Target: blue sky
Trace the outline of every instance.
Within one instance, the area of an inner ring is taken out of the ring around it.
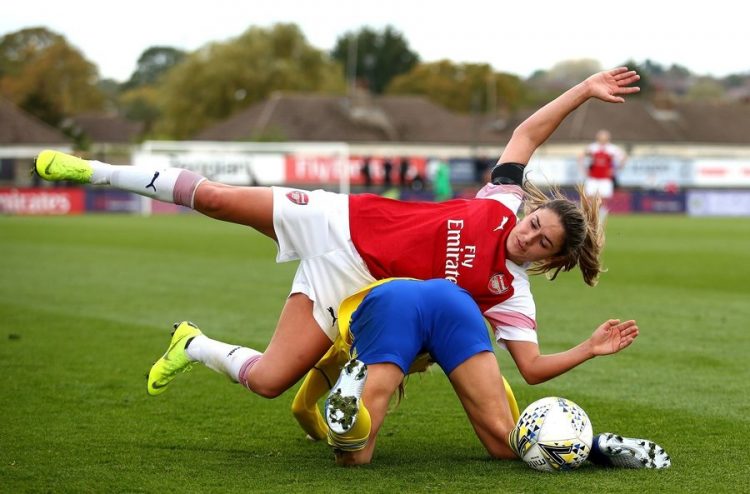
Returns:
[[[590,58],[598,60],[606,69],[629,59],[642,61],[648,58],[664,65],[679,64],[698,74],[718,76],[750,72],[750,59],[746,55],[750,42],[750,30],[746,25],[750,4],[726,0],[715,0],[706,4],[637,0],[620,2],[539,0],[532,2],[489,0],[430,1],[416,0],[335,0],[212,1],[134,0],[127,2],[94,2],[79,0],[25,0],[4,5],[0,21],[0,34],[6,34],[26,27],[45,26],[63,35],[98,67],[102,76],[124,81],[133,73],[139,55],[149,46],[164,45],[192,51],[211,41],[223,41],[238,35],[252,25],[269,26],[277,22],[292,22],[298,24],[312,45],[329,51],[340,34],[367,26],[377,29],[392,25],[404,35],[412,48],[425,62],[446,58],[458,62],[487,62],[497,70],[527,76],[536,69],[546,69],[563,60]]]

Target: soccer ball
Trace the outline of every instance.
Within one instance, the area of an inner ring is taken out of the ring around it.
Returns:
[[[512,438],[522,459],[531,467],[537,470],[549,472],[572,470],[578,467],[588,456],[591,450],[593,436],[591,423],[585,411],[572,401],[558,397],[546,397],[532,403],[523,411],[513,432]]]

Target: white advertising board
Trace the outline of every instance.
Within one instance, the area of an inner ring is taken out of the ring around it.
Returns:
[[[698,190],[694,189],[687,192],[687,211],[690,216],[750,216],[750,190]]]
[[[195,172],[212,180],[232,185],[248,185],[255,184],[266,185],[283,183],[285,176],[284,169],[285,157],[283,153],[243,153],[227,151],[220,151],[206,152],[186,150],[187,151],[174,151],[166,153],[158,152],[135,152],[132,163],[136,166],[167,166],[187,169]]]

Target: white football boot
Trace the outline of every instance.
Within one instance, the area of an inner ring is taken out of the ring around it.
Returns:
[[[331,431],[337,434],[343,434],[349,431],[356,421],[359,410],[360,400],[366,380],[367,372],[367,366],[359,360],[353,359],[343,366],[338,380],[334,386],[325,402],[325,419]]]
[[[651,441],[645,439],[627,438],[611,433],[604,433],[597,436],[599,449],[604,458],[590,459],[595,463],[624,468],[633,468],[662,469],[671,467],[671,458],[662,447]]]

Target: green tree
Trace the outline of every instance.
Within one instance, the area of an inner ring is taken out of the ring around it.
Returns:
[[[685,67],[678,64],[672,64],[670,68],[668,69],[667,73],[674,76],[679,76],[684,78],[688,78],[692,76],[690,70]]]
[[[330,92],[342,93],[345,89],[345,83],[340,68],[324,53],[309,44],[297,26],[293,24],[278,24],[269,29],[253,27],[238,37],[223,43],[212,43],[189,55],[179,64],[166,73],[159,87],[159,105],[162,116],[156,127],[159,135],[174,138],[190,137],[207,125],[227,117],[236,111],[266,98],[275,90]]]
[[[539,71],[534,74],[533,81],[536,86],[558,92],[563,91],[576,84],[593,74],[602,70],[600,63],[592,59],[576,59],[559,62],[547,71]]]
[[[649,59],[646,59],[641,66],[644,72],[652,76],[659,76],[663,74],[666,69],[662,65],[657,62],[653,61]]]
[[[332,52],[332,57],[341,63],[345,70],[351,70],[352,55],[356,61],[354,77],[360,81],[364,81],[369,89],[376,94],[382,94],[393,78],[410,70],[420,61],[418,55],[410,49],[407,40],[398,32],[388,25],[382,33],[377,32],[369,28],[363,28],[356,33],[350,32],[345,34],[339,38]]]
[[[750,79],[750,75],[746,74],[730,74],[722,79],[722,83],[723,83],[725,87],[732,88],[740,87],[746,85]]]
[[[102,110],[105,99],[97,86],[98,74],[96,66],[86,60],[79,51],[67,43],[65,38],[44,28],[32,28],[5,35],[0,42],[0,93],[27,111],[48,123],[58,125],[64,118],[81,112]]]
[[[143,131],[145,135],[151,131],[161,115],[159,108],[159,89],[151,85],[143,85],[120,94],[119,99],[119,106],[121,114],[127,119],[144,123]]]
[[[726,99],[726,88],[718,81],[709,77],[701,77],[692,84],[685,95],[685,99],[689,101],[714,102],[719,102]]]
[[[150,133],[161,114],[159,103],[159,96],[158,87],[162,79],[167,72],[184,60],[187,54],[183,51],[175,48],[163,46],[154,46],[145,50],[138,59],[136,68],[129,80],[120,86],[117,100],[120,113],[130,120],[142,122],[145,134]]]
[[[578,83],[593,74],[602,70],[600,63],[593,59],[574,59],[562,61],[556,64],[551,68],[546,70],[537,70],[526,80],[526,86],[528,90],[526,104],[531,107],[538,107],[555,98],[562,92]]]
[[[128,90],[147,85],[154,85],[163,74],[183,60],[186,55],[184,51],[172,47],[158,46],[154,46],[149,48],[142,53],[137,62],[136,68],[128,81],[123,84],[123,89]]]
[[[121,92],[121,83],[114,79],[110,78],[106,78],[104,79],[99,79],[96,86],[101,93],[105,100],[104,107],[105,111],[112,112],[116,112],[119,108],[119,100]]]
[[[454,111],[465,113],[493,113],[500,109],[514,111],[523,103],[525,91],[521,80],[513,75],[494,72],[488,64],[456,64],[448,60],[443,60],[438,62],[418,65],[408,73],[395,77],[387,89],[387,94],[422,94],[432,101]]]

